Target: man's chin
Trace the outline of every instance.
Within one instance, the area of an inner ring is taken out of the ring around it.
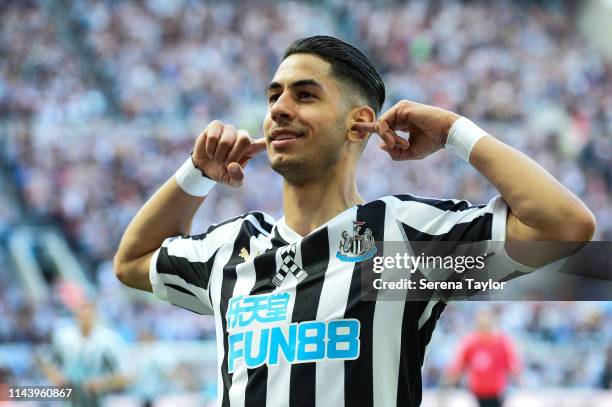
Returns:
[[[271,162],[271,168],[280,175],[287,181],[293,184],[302,184],[308,181],[308,174],[313,172],[307,170],[305,163],[293,157],[282,156],[280,157],[276,156]]]
[[[282,155],[277,155],[270,160],[270,165],[273,170],[281,175],[285,175],[283,173],[295,171],[296,168],[301,166],[299,161],[294,157],[289,157],[284,154]]]

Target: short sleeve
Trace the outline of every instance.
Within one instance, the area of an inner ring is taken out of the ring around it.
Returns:
[[[213,228],[201,235],[172,237],[165,240],[160,248],[154,252],[150,264],[149,277],[155,296],[165,301],[200,314],[213,315],[213,310],[209,294],[209,284],[218,251],[225,244],[232,241],[235,233],[234,223],[230,222],[218,227]]]
[[[523,273],[532,272],[535,268],[524,265],[516,261],[509,256],[505,248],[506,238],[506,233],[508,206],[500,195],[489,202],[487,206],[487,210],[493,213],[491,232],[490,254],[488,260],[488,267],[492,269],[497,267],[519,272]]]
[[[448,255],[453,258],[453,262],[447,263],[433,261],[431,266],[420,267],[418,272],[430,280],[458,281],[468,278],[474,278],[478,281],[486,281],[490,279],[497,282],[507,281],[536,270],[512,259],[505,249],[508,206],[501,196],[497,196],[484,205],[473,205],[468,202],[453,199],[443,200],[417,197],[412,195],[401,195],[396,197],[393,210],[395,218],[401,230],[403,239],[415,254],[446,259]],[[460,261],[466,261],[466,259],[479,260],[478,266],[458,266]]]

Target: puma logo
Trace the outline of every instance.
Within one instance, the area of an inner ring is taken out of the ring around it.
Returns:
[[[247,249],[243,247],[240,252],[239,255],[241,257],[246,261],[248,261],[250,259],[250,255]]]
[[[243,261],[247,261],[251,259],[251,255],[248,250],[244,247],[240,250],[239,257],[241,257],[245,260]],[[255,257],[262,253],[258,250],[256,250],[254,255]]]

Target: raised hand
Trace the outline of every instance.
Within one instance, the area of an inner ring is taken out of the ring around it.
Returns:
[[[353,130],[378,133],[384,142],[378,146],[385,151],[395,160],[410,160],[421,159],[444,147],[449,130],[453,124],[460,116],[452,112],[443,109],[406,100],[401,100],[381,116],[377,122],[365,123],[356,122],[353,126]],[[408,140],[399,136],[396,131],[409,132]]]
[[[199,168],[210,178],[215,181],[233,186],[240,186],[244,179],[244,168],[250,159],[266,149],[265,138],[253,140],[246,130],[236,130],[235,126],[216,120],[211,122],[201,134],[197,137],[192,155],[193,162]]]

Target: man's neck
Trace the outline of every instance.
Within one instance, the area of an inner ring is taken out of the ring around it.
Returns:
[[[357,190],[354,175],[347,178],[330,176],[298,186],[285,181],[283,187],[283,200],[286,225],[302,236],[306,236],[315,229],[352,206],[365,203]]]

